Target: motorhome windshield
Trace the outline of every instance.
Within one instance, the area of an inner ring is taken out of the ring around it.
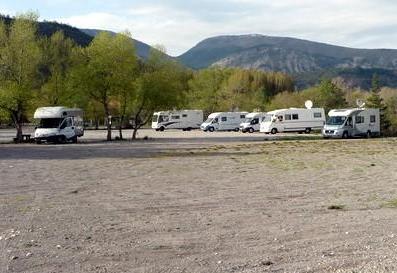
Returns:
[[[157,122],[158,118],[158,115],[153,115],[152,120],[152,122]]]
[[[346,117],[344,116],[332,116],[331,118],[330,116],[326,123],[326,125],[336,125],[338,126],[343,125],[346,120]]]
[[[61,123],[63,120],[63,118],[47,118],[43,119],[40,119],[40,122],[38,128],[58,128]]]
[[[252,123],[250,122],[254,119],[252,118],[245,118],[247,119],[243,122],[246,123]]]
[[[209,118],[203,123],[212,123],[213,119],[214,118]]]

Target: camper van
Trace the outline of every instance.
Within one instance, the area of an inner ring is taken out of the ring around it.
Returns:
[[[167,129],[181,129],[185,131],[188,131],[192,129],[196,129],[200,128],[200,125],[203,121],[203,110],[180,110],[178,111],[168,111],[154,112],[152,120],[152,128],[158,131],[163,131]]]
[[[55,107],[41,107],[36,110],[34,114],[34,118],[38,124],[35,130],[34,137],[35,141],[39,144],[43,141],[63,143],[67,141],[77,142],[77,138],[84,135],[83,118],[83,111],[77,108]]]
[[[323,137],[326,138],[337,138],[360,137],[365,137],[380,136],[380,116],[379,109],[374,109],[356,108],[354,109],[337,109],[331,110],[328,114],[329,117],[322,131]]]
[[[201,124],[200,128],[205,132],[210,131],[208,132],[219,131],[234,131],[238,132],[240,127],[240,124],[245,120],[248,113],[249,112],[217,112],[209,115],[207,120]]]
[[[246,115],[246,117],[245,121],[240,124],[240,130],[244,133],[248,132],[251,133],[255,132],[260,130],[260,122],[265,115],[267,113],[258,112],[254,112]]]
[[[323,108],[311,108],[311,101],[306,108],[294,108],[275,110],[267,113],[260,124],[260,132],[274,134],[284,132],[302,132],[309,133],[314,130],[321,130],[325,123],[325,113]]]

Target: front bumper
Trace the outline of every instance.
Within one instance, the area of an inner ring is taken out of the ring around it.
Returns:
[[[330,138],[341,138],[343,134],[343,131],[337,130],[333,130],[323,129],[322,132],[323,137]]]

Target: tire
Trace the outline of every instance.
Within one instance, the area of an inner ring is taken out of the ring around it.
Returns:
[[[41,143],[42,145],[42,140],[35,140],[35,143],[40,145]]]
[[[342,135],[342,139],[347,139],[348,137],[348,132],[346,131],[344,131]]]
[[[159,131],[163,132],[165,129],[165,127],[161,126],[159,129]]]
[[[235,132],[239,132],[239,128],[235,128],[234,130]]]
[[[214,130],[214,127],[209,127],[208,130],[210,132],[214,132],[215,128]]]
[[[368,131],[366,136],[367,138],[371,138],[372,136],[372,135],[371,131]]]
[[[271,131],[271,134],[276,134],[277,133],[277,129],[275,128],[274,127]]]
[[[60,144],[64,144],[66,141],[66,140],[65,136],[61,135],[63,136],[58,136],[56,139],[56,143]]]
[[[254,133],[254,130],[251,126],[248,130],[249,133]]]
[[[306,134],[310,134],[311,130],[311,128],[306,128],[304,132]]]
[[[76,144],[78,141],[78,137],[76,136],[71,139],[73,144],[74,142]]]

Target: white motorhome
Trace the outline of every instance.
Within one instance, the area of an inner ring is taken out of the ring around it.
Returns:
[[[261,121],[264,116],[265,118],[266,113],[260,112],[254,112],[246,115],[246,117],[245,121],[240,124],[240,130],[244,133],[248,132],[251,133],[255,132],[260,130],[260,121]]]
[[[360,137],[365,137],[380,136],[380,116],[379,109],[353,108],[355,109],[337,109],[331,110],[328,114],[329,117],[322,131],[323,137],[326,138],[337,138]]]
[[[312,108],[312,102],[308,100],[305,104],[307,108],[297,108],[281,109],[272,111],[267,113],[260,124],[260,132],[269,133],[274,134],[284,132],[302,132],[309,133],[313,130],[321,130],[325,123],[325,113],[323,108]]]
[[[207,120],[201,124],[200,128],[205,132],[207,131],[211,132],[216,131],[234,131],[238,132],[239,130],[240,125],[246,118],[246,114],[247,116],[248,112],[217,112],[209,115]]]
[[[178,111],[166,111],[154,112],[152,119],[152,128],[158,131],[163,131],[166,129],[180,129],[185,130],[198,129],[203,121],[203,110],[180,110]]]
[[[42,141],[63,143],[67,141],[77,142],[77,138],[84,135],[83,118],[83,110],[76,108],[68,108],[60,106],[61,107],[42,107],[37,109],[34,114],[34,119],[37,119],[38,125],[35,130],[34,136],[36,143],[41,143]]]

